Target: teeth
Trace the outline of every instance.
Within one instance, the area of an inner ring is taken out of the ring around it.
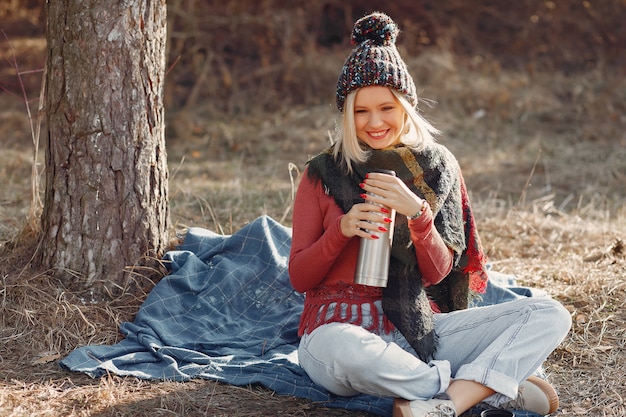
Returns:
[[[382,132],[371,132],[370,135],[374,137],[380,137],[384,136],[386,132],[384,131]]]

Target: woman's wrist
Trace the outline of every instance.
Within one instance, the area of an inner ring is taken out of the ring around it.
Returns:
[[[407,216],[407,219],[410,220],[414,220],[418,218],[423,214],[426,209],[427,202],[424,199],[420,208],[417,213],[416,213],[413,215]]]

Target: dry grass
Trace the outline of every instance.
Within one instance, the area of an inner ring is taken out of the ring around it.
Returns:
[[[626,231],[623,221],[618,226],[612,222],[586,221],[577,216],[563,215],[554,217],[541,212],[520,212],[514,209],[505,217],[485,224],[483,236],[493,235],[490,244],[500,249],[494,268],[517,274],[523,284],[545,289],[564,304],[572,314],[573,326],[569,336],[551,356],[547,364],[547,369],[560,391],[563,415],[619,416],[626,412],[624,399],[626,363],[624,352],[626,337],[625,325],[626,284],[624,280],[626,251],[622,240]],[[514,239],[519,241],[519,245],[506,245]]]
[[[496,270],[517,275],[522,284],[544,289],[570,309],[574,324],[568,337],[549,359],[545,367],[561,393],[561,416],[626,416],[626,312],[626,133],[626,82],[620,69],[600,66],[578,73],[505,68],[493,59],[464,58],[445,45],[426,49],[407,61],[422,89],[421,94],[438,102],[434,107],[422,106],[428,117],[446,132],[441,139],[458,156],[471,192],[485,248]],[[0,416],[236,415],[241,416],[274,415],[297,416],[360,415],[343,410],[327,410],[302,399],[277,396],[259,387],[232,387],[208,380],[187,383],[151,382],[111,375],[98,380],[60,370],[57,361],[80,344],[114,344],[122,338],[117,329],[121,322],[131,320],[145,295],[129,295],[97,303],[85,303],[84,295],[63,288],[45,271],[32,271],[29,260],[36,242],[26,225],[30,201],[32,146],[30,124],[20,97],[0,94],[0,299]],[[331,96],[321,91],[316,99],[309,90],[305,102],[258,112],[225,112],[203,98],[199,82],[193,106],[172,107],[168,115],[168,143],[172,216],[176,231],[195,225],[229,234],[263,213],[290,225],[294,183],[308,156],[325,147],[336,116]],[[334,77],[346,51],[303,50],[300,65],[316,64],[307,74],[317,86]],[[10,39],[17,50],[44,51],[40,40]],[[180,68],[179,78],[187,71],[197,78],[203,67],[201,62]],[[36,97],[41,73],[23,77]],[[232,107],[245,106],[234,95]],[[9,70],[1,68],[3,86]]]

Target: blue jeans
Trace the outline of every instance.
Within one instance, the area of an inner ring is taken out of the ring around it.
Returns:
[[[571,315],[559,302],[547,297],[526,297],[503,303],[435,315],[435,329],[439,338],[439,344],[433,360],[427,363],[420,360],[399,331],[388,334],[370,332],[360,326],[343,323],[331,323],[319,327],[309,334],[303,336],[298,351],[300,364],[315,383],[340,396],[352,396],[362,393],[378,396],[398,397],[410,400],[431,398],[447,389],[452,378],[476,381],[497,392],[484,401],[495,407],[517,396],[518,384],[536,371],[551,352],[557,347],[567,334],[571,325]],[[368,324],[367,311],[364,311],[364,325]]]

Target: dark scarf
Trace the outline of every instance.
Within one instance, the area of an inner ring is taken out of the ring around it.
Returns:
[[[387,317],[405,337],[422,360],[429,361],[436,349],[437,342],[428,295],[432,297],[443,312],[467,308],[471,291],[483,292],[486,285],[486,274],[484,270],[484,258],[458,163],[452,154],[443,145],[433,144],[420,152],[403,145],[387,150],[372,150],[367,162],[353,165],[353,174],[348,174],[347,169],[333,158],[332,147],[308,161],[308,174],[316,180],[321,180],[327,191],[344,212],[348,212],[353,204],[365,201],[359,196],[363,191],[359,186],[366,174],[377,169],[391,169],[417,195],[428,202],[433,212],[435,225],[447,246],[455,251],[455,260],[452,272],[438,285],[424,289],[405,215],[396,216],[390,264],[388,285],[383,290],[382,306]]]

